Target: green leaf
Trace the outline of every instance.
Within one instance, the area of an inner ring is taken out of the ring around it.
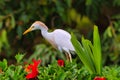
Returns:
[[[13,15],[11,15],[11,27],[14,28],[15,26],[15,19]]]
[[[2,20],[1,22],[0,20],[0,30],[2,28],[3,24]]]
[[[6,70],[7,68],[7,60],[5,59],[2,60],[4,61],[0,61],[0,68],[2,68],[2,70]]]
[[[71,34],[72,38],[71,39],[73,45],[77,54],[85,66],[89,71],[91,74],[95,73],[95,71],[93,63],[91,62],[92,60],[91,59],[86,52],[87,51],[83,48],[85,47],[82,47],[82,46],[77,39],[73,34]],[[85,40],[83,39],[82,39],[83,41]],[[84,44],[84,43],[83,42],[83,44]]]
[[[86,5],[88,6],[92,5],[93,0],[86,0]]]
[[[101,56],[101,46],[99,33],[98,28],[95,24],[94,28],[93,39],[94,50],[93,51],[94,58],[95,60],[94,59],[95,63],[95,66],[98,74],[101,74],[102,65]]]
[[[7,31],[3,29],[2,32],[1,36],[2,42],[2,44],[4,44],[8,49],[9,45],[7,37]],[[2,45],[2,46],[3,46],[4,45]]]
[[[19,75],[23,68],[22,66],[16,66],[16,68],[15,72],[17,76]]]
[[[73,0],[65,0],[67,4],[68,7],[71,7],[72,1]]]
[[[15,72],[14,70],[15,74],[13,77],[14,79],[19,80],[19,79],[24,78],[22,77],[26,74],[23,72],[23,67],[21,66],[15,66]]]
[[[100,76],[102,67],[101,52],[101,46],[99,34],[97,26],[94,26],[93,41],[93,46],[91,42],[91,41],[88,40],[83,38],[82,36],[82,41],[80,44],[79,42],[75,36],[74,36],[72,32],[71,36],[72,36],[71,40],[75,49],[76,52],[80,59],[88,70],[89,70],[89,71],[92,75],[94,73],[95,74],[99,74]]]
[[[24,56],[25,55],[21,54],[18,53],[15,57],[15,58],[17,61],[17,63],[20,63],[21,59],[22,60]]]
[[[61,71],[63,72],[59,72],[58,79],[56,80],[65,80],[66,75],[67,76],[65,72]]]
[[[93,50],[90,46],[91,45],[92,46],[91,42],[90,41],[83,38],[82,39],[82,44],[86,55],[88,60],[89,60],[90,64],[92,64],[93,68],[92,66],[93,70],[95,70],[94,63],[94,57],[92,53],[92,49]]]
[[[6,71],[6,75],[12,78],[12,80],[15,74],[14,69],[14,65],[10,65]]]
[[[113,15],[112,18],[113,19],[120,19],[120,14],[115,14],[117,15]]]

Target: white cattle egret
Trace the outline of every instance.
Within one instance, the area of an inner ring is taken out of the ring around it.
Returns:
[[[31,27],[26,30],[23,34],[23,35],[31,31],[36,30],[41,30],[41,33],[44,38],[55,48],[59,50],[60,52],[64,51],[67,58],[71,63],[72,61],[72,59],[70,51],[71,53],[71,51],[75,51],[75,50],[71,42],[71,36],[68,32],[61,29],[57,29],[52,32],[48,32],[48,28],[43,22],[39,21],[35,21],[31,26]]]

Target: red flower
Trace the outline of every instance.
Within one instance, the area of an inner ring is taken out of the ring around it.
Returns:
[[[64,65],[64,61],[62,60],[58,60],[57,62],[59,66],[63,67]]]
[[[27,71],[28,73],[26,76],[27,79],[33,78],[37,77],[38,73],[38,69],[37,68],[38,66],[41,62],[41,60],[34,60],[33,58],[33,64],[28,65],[25,69],[26,73]]]
[[[93,79],[96,80],[106,80],[106,78],[105,77],[101,77],[97,76]]]

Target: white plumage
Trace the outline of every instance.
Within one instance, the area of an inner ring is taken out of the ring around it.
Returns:
[[[58,47],[61,47],[64,51],[64,48],[67,48],[69,50],[74,51],[73,45],[72,44],[70,40],[71,40],[71,35],[67,32],[63,30],[59,29],[57,29],[53,32],[52,32],[54,36],[55,43],[56,43]]]
[[[72,62],[72,58],[70,52],[70,51],[74,51],[74,48],[71,42],[71,36],[68,32],[61,29],[57,29],[52,32],[48,32],[48,29],[46,25],[40,21],[37,21],[33,23],[30,28],[26,30],[23,34],[25,34],[31,31],[35,30],[40,29],[41,31],[42,36],[55,48],[59,50],[60,52],[65,51],[66,56],[68,60]]]

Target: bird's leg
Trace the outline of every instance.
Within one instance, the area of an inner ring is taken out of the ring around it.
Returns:
[[[66,57],[68,61],[72,62],[72,58],[70,53],[66,52],[65,53]]]

